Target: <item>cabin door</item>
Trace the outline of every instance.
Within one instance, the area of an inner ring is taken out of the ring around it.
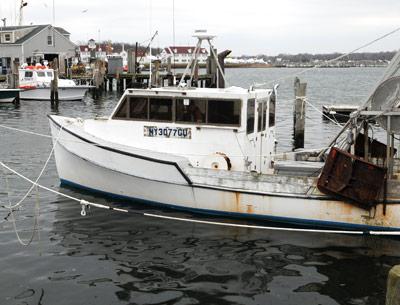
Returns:
[[[265,161],[265,157],[267,150],[267,134],[266,130],[267,122],[268,102],[266,99],[256,100],[256,124],[255,129],[256,133],[256,137],[255,141],[256,145],[256,156],[255,160],[257,172],[264,172],[266,165]]]
[[[249,157],[249,168],[251,171],[262,172],[265,166],[264,158],[267,142],[266,144],[267,135],[266,131],[267,115],[267,100],[263,99],[259,100],[249,100],[248,105],[247,132],[252,148],[252,153]]]

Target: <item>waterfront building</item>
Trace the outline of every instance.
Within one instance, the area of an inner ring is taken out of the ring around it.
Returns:
[[[162,62],[165,63],[168,61],[168,58],[171,58],[171,63],[174,64],[184,64],[190,62],[190,60],[195,50],[195,46],[172,46],[164,48],[160,55],[161,55]],[[208,56],[208,52],[205,48],[201,48],[198,57],[198,62],[201,64],[207,63],[206,62]]]
[[[5,27],[0,27],[0,59],[1,73],[4,74],[10,69],[13,61],[18,60],[20,64],[24,63],[31,64],[40,63],[44,61],[52,61],[55,57],[59,61],[61,70],[64,67],[66,59],[68,61],[76,56],[76,50],[77,46],[70,40],[70,33],[61,27],[55,27],[48,24],[46,25],[7,26]]]

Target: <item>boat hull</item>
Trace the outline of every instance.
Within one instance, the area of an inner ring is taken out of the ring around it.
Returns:
[[[66,88],[58,88],[59,100],[62,101],[72,101],[81,100],[85,97],[88,87],[70,87]],[[50,88],[36,88],[34,89],[29,89],[21,91],[20,98],[23,100],[36,100],[49,101],[51,92]]]
[[[141,158],[133,155],[125,156],[135,163],[134,169],[126,169],[122,159],[120,151],[91,143],[87,142],[80,136],[68,131],[68,126],[63,127],[61,132],[58,123],[50,119],[53,137],[62,139],[55,145],[55,154],[57,170],[62,184],[97,192],[122,199],[135,200],[176,209],[208,214],[280,222],[313,227],[325,227],[334,229],[375,230],[400,230],[400,205],[388,205],[383,216],[383,205],[378,205],[374,214],[345,202],[333,200],[326,196],[312,196],[248,190],[215,184],[205,184],[190,175],[185,179],[179,179],[180,173],[174,164],[163,164],[169,168],[170,174],[164,175],[166,169],[160,170],[159,162]],[[150,166],[150,173],[145,173],[142,169]],[[149,176],[152,172],[155,176]]]
[[[0,89],[0,103],[13,103],[18,95],[20,91],[19,89]]]

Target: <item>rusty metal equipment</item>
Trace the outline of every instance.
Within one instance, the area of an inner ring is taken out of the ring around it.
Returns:
[[[369,209],[379,201],[386,181],[386,168],[367,162],[360,158],[340,149],[333,147],[330,152],[318,181],[317,186],[320,191],[342,200],[347,200],[365,209]]]

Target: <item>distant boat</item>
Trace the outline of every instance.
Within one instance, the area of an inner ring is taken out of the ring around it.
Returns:
[[[0,89],[0,103],[13,103],[17,97],[21,90],[19,89]]]
[[[19,78],[21,93],[20,98],[24,100],[50,100],[50,86],[51,82],[54,77],[54,70],[44,66],[29,66],[19,70]],[[63,101],[67,100],[71,101],[83,99],[88,89],[93,88],[93,86],[76,85],[75,81],[68,79],[58,79],[58,88],[59,100]]]

